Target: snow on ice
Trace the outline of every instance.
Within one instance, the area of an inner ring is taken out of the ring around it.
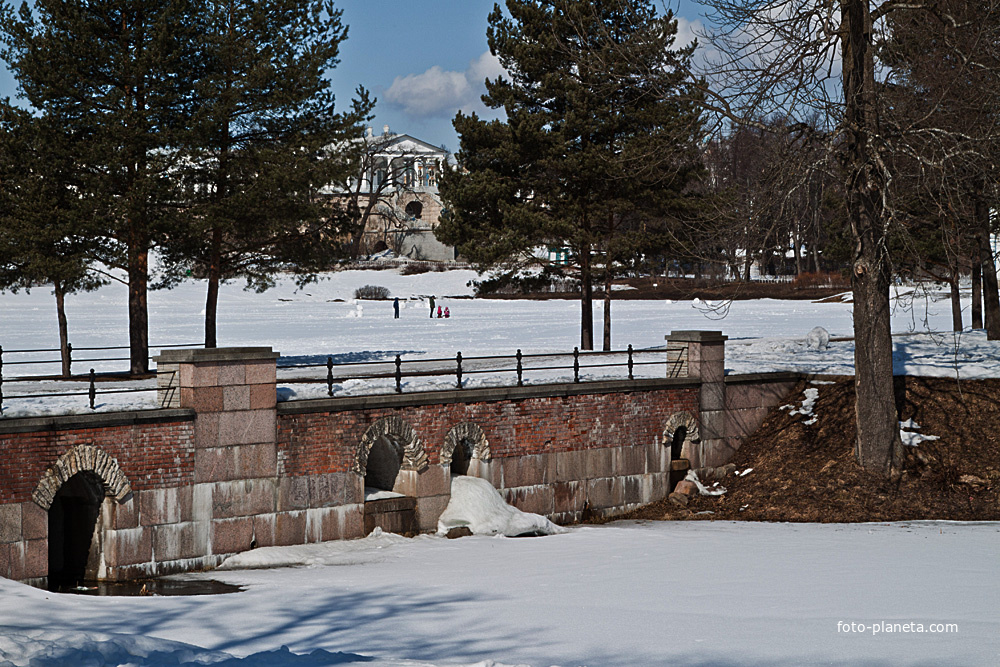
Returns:
[[[448,540],[430,534],[411,539],[382,534],[360,540],[255,550],[230,559],[224,569],[189,577],[210,578],[245,587],[243,592],[215,596],[110,598],[55,594],[0,579],[0,664],[17,666],[220,665],[227,667],[293,667],[346,664],[392,667],[522,664],[534,667],[696,665],[994,665],[1000,655],[1000,577],[995,566],[1000,555],[1000,525],[991,523],[916,522],[842,525],[717,522],[619,522],[607,525],[574,527],[558,535],[525,539],[479,536]],[[882,621],[957,624],[958,633],[880,634],[838,632],[838,621],[872,624]],[[246,568],[279,563],[295,567],[239,570],[240,558]]]
[[[487,480],[469,476],[453,476],[451,482],[451,494],[449,503],[438,521],[438,534],[446,534],[451,528],[466,527],[475,535],[502,535],[510,537],[533,534],[540,535],[550,535],[564,532],[562,528],[541,515],[523,512],[507,504],[499,493]]]

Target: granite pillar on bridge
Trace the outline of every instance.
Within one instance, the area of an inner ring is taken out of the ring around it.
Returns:
[[[158,375],[158,397],[161,407],[189,408],[195,411],[195,442],[194,485],[181,491],[190,497],[190,521],[177,525],[171,532],[161,531],[161,545],[154,544],[154,552],[168,552],[173,559],[208,557],[212,560],[259,545],[274,544],[278,474],[276,436],[276,359],[280,356],[269,347],[164,350],[156,359]]]
[[[699,406],[699,429],[700,441],[691,443],[686,453],[692,468],[722,465],[731,458],[734,450],[729,446],[726,430],[725,345],[728,338],[719,331],[674,331],[665,337],[668,342],[668,350],[686,347],[686,377],[700,381]]]

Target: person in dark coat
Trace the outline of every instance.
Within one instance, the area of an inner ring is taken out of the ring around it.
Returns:
[[[430,309],[430,318],[434,318],[435,304],[435,298],[432,294],[429,299]]]
[[[399,318],[400,306],[398,297],[397,297],[395,298],[394,299],[393,305],[394,311],[394,318],[397,319]]]

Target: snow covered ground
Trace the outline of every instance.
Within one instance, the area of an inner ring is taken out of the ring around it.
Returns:
[[[225,346],[270,346],[282,354],[281,364],[324,363],[329,354],[339,363],[355,361],[391,361],[397,353],[407,360],[500,355],[570,352],[579,341],[579,304],[572,300],[528,301],[470,299],[475,272],[464,270],[404,276],[392,271],[339,271],[299,291],[289,279],[263,294],[245,292],[237,284],[222,287],[219,306],[219,344]],[[729,338],[726,367],[729,373],[788,370],[836,374],[853,374],[853,341],[836,340],[852,336],[851,303],[761,300],[731,302],[728,307],[697,301],[616,301],[613,306],[613,348],[661,349],[669,331],[692,329],[722,330]],[[950,329],[950,308],[945,291],[899,288],[893,316],[896,373],[982,378],[1000,376],[1000,346],[978,332],[932,334]],[[126,362],[86,362],[86,358],[127,355],[127,351],[102,352],[80,351],[85,347],[127,345],[126,290],[118,284],[67,298],[70,339],[76,349],[74,372],[122,370]],[[16,355],[11,350],[57,347],[54,300],[45,288],[26,294],[0,294],[0,345],[5,351],[3,377],[57,372],[57,366],[11,362],[56,358],[56,354]],[[150,341],[155,345],[198,342],[202,337],[205,285],[194,280],[170,291],[149,293]],[[86,390],[86,383],[4,383],[5,417],[89,411],[85,398],[12,399],[15,394]],[[154,407],[152,391],[98,396],[98,410]],[[401,299],[401,319],[392,319],[392,301],[354,302],[354,289],[367,284],[383,285]],[[336,382],[335,395],[391,391],[391,383],[348,379]],[[326,396],[325,383],[283,385],[280,400]],[[828,349],[810,349],[805,342],[809,330],[822,325],[835,338]],[[452,377],[405,381],[404,391],[453,387]],[[510,371],[503,376],[466,375],[465,387],[515,382]],[[569,380],[570,371],[527,373],[527,382]],[[426,296],[452,312],[449,319],[430,319]],[[624,370],[583,370],[584,378],[623,377]],[[635,367],[637,376],[662,377],[663,365]],[[153,381],[116,383],[116,388],[152,388]],[[337,369],[337,373],[357,373],[359,366]],[[324,378],[326,369],[312,369],[310,374]],[[599,307],[595,313],[596,331],[601,331]],[[639,354],[637,360],[661,359]]]
[[[97,598],[50,593],[0,579],[0,666],[198,665],[292,667],[364,663],[374,667],[548,665],[1000,665],[1000,523],[849,524],[624,523],[578,528],[542,538],[469,537],[451,541],[434,535],[409,539],[383,534],[354,541],[252,551],[201,577],[245,586],[241,593],[203,597]],[[297,291],[289,281],[262,295],[224,286],[219,303],[220,345],[269,345],[293,362],[420,357],[569,351],[578,341],[578,304],[573,301],[470,300],[470,271],[401,276],[394,272],[351,271]],[[709,303],[624,301],[614,303],[614,347],[657,348],[670,330],[717,329],[730,336],[726,368],[732,373],[777,370],[852,373],[853,343],[835,339],[851,336],[850,303],[735,301],[724,319]],[[974,331],[959,336],[916,333],[950,329],[950,310],[941,293],[916,296],[901,289],[893,322],[896,339],[897,373],[1000,377],[999,347]],[[123,345],[127,342],[125,290],[117,285],[67,299],[72,343],[77,347]],[[56,346],[54,301],[45,289],[26,295],[0,295],[0,344],[6,350]],[[150,339],[154,344],[193,343],[201,338],[204,285],[191,282],[172,291],[150,294]],[[4,416],[87,411],[81,399],[4,399]],[[391,302],[352,303],[353,289],[364,284],[384,285],[403,300],[402,317],[393,321]],[[102,410],[153,406],[149,393],[100,397]],[[805,334],[820,325],[835,337],[828,350],[807,349]],[[429,319],[425,297],[432,294],[453,313],[449,320]],[[3,385],[5,394],[68,388],[65,384]],[[325,386],[286,385],[285,397],[325,393]],[[4,366],[4,375],[53,372],[52,366]],[[366,390],[344,382],[337,392]],[[94,366],[99,370],[122,369],[119,363]],[[80,361],[77,373],[93,365]]]
[[[292,667],[363,663],[374,667],[430,665],[635,666],[672,665],[1000,665],[1000,574],[1000,524],[915,523],[838,525],[677,522],[639,524],[624,522],[603,526],[587,526],[540,538],[467,537],[453,541],[431,535],[410,539],[384,534],[356,541],[260,550],[245,554],[244,565],[269,564],[277,551],[291,568],[222,570],[202,575],[246,587],[241,593],[201,597],[103,598],[53,594],[0,579],[0,664],[7,666],[200,665]]]

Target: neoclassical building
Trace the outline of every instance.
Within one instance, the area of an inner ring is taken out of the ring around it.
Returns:
[[[442,211],[442,204],[438,192],[438,181],[443,170],[449,168],[448,151],[406,134],[393,134],[387,124],[380,135],[375,135],[369,126],[363,139],[366,148],[362,157],[360,175],[348,183],[349,193],[331,193],[357,197],[357,202],[362,211],[370,207],[361,248],[362,254],[370,254],[388,248],[400,256],[431,261],[451,261],[455,259],[454,249],[437,241],[433,233]]]

